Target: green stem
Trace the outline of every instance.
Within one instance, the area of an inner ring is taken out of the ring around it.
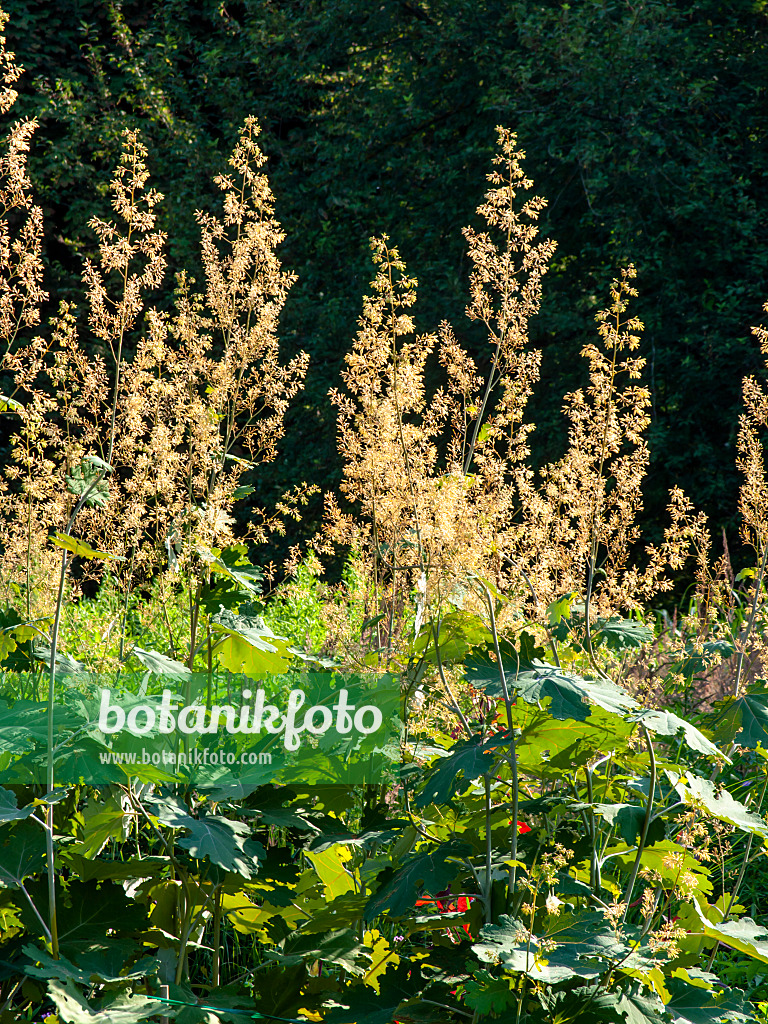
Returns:
[[[587,789],[587,798],[590,805],[589,819],[591,843],[592,847],[590,869],[590,886],[594,893],[600,885],[599,873],[599,867],[597,845],[597,829],[594,809],[593,805],[594,799],[593,792],[592,773],[589,767],[585,765],[585,770]]]
[[[490,779],[488,775],[483,776],[485,794],[485,828],[486,832],[485,871],[484,895],[485,917],[485,924],[491,924],[493,919],[492,912],[492,845],[491,822],[491,792]]]
[[[519,821],[519,785],[516,746],[512,716],[512,704],[509,692],[501,655],[492,596],[488,588],[484,586],[487,605],[489,610],[494,645],[501,685],[507,716],[509,742],[507,757],[512,777],[512,834],[510,846],[510,858],[513,863],[510,866],[508,881],[507,906],[511,906],[516,888],[517,854],[517,845]]]
[[[646,843],[652,815],[657,774],[657,768],[653,744],[646,726],[641,722],[641,726],[648,746],[650,762],[650,770],[649,791],[644,819],[636,856],[627,888],[624,901],[626,905],[622,920],[625,924],[634,887],[640,867],[641,859]]]
[[[740,639],[742,646],[738,656],[736,680],[734,690],[735,697],[739,696],[741,680],[746,651],[746,645],[754,625],[759,601],[759,597],[766,570],[766,565],[768,561],[768,539],[766,539],[762,560],[758,576],[755,582],[755,590],[749,620],[746,628]]]
[[[54,788],[54,706],[57,646],[59,633],[68,560],[66,550],[63,550],[56,608],[51,637],[51,650],[49,668],[49,681],[47,701],[47,739],[46,762],[46,784],[49,797]],[[55,861],[53,838],[53,803],[48,803],[46,811],[46,863],[49,905],[49,919],[52,954],[55,960],[59,958],[59,951],[56,910]],[[65,528],[65,533],[69,534],[79,512],[91,492],[105,475],[101,471],[83,493],[76,504]]]
[[[221,889],[217,888],[214,900],[213,929],[213,952],[211,976],[211,982],[214,987],[219,987],[220,983],[220,957],[221,935],[221,918],[222,914],[221,897]]]

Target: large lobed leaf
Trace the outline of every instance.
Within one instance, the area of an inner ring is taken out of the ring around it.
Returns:
[[[715,707],[714,724],[718,741],[722,743],[731,743],[752,749],[760,745],[768,750],[768,687],[763,680],[759,680],[738,697],[728,697],[716,703]]]
[[[727,790],[718,791],[713,783],[687,771],[684,776],[678,780],[675,787],[682,800],[689,805],[702,806],[715,817],[745,831],[758,835],[765,839],[768,838],[768,824],[758,815],[750,811],[741,803],[735,800]]]
[[[444,890],[461,869],[458,859],[467,855],[471,848],[467,843],[452,841],[439,846],[429,853],[418,854],[396,872],[382,888],[370,898],[365,909],[365,920],[369,921],[388,911],[391,917],[405,916],[414,906],[416,900],[422,892],[433,894]]]
[[[252,840],[249,826],[245,823],[210,814],[197,818],[189,814],[184,804],[174,796],[154,800],[147,806],[159,822],[173,828],[183,829],[189,834],[178,839],[179,845],[198,860],[208,859],[225,870],[236,872],[247,879],[257,873],[257,860],[264,857],[265,853],[261,844]]]
[[[616,715],[622,715],[637,707],[637,702],[622,688],[606,680],[590,680],[561,670],[540,660],[539,653],[543,654],[543,649],[534,647],[529,634],[522,633],[519,651],[507,642],[500,644],[505,680],[510,696],[521,696],[528,704],[537,704],[549,699],[549,713],[557,720],[574,719],[582,722],[589,716],[591,706],[596,706]],[[504,696],[499,667],[493,648],[487,647],[472,653],[466,662],[466,677],[473,686],[496,698]]]
[[[448,756],[439,760],[437,765],[428,772],[425,784],[415,802],[417,807],[424,807],[432,803],[441,804],[447,803],[461,788],[466,788],[472,780],[490,772],[496,760],[495,756],[484,749],[482,736],[477,735],[468,740],[462,740],[455,744]]]

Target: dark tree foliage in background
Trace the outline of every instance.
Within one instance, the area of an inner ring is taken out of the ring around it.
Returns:
[[[305,393],[291,410],[282,457],[258,472],[255,500],[265,503],[300,479],[336,484],[335,421],[327,396],[356,330],[362,294],[371,275],[368,236],[388,232],[421,284],[416,321],[424,331],[449,318],[465,341],[481,350],[464,315],[467,266],[461,229],[480,200],[498,123],[517,131],[537,192],[550,199],[543,230],[559,242],[534,340],[543,347],[543,383],[535,403],[534,455],[540,462],[556,456],[563,442],[562,395],[586,380],[578,353],[595,328],[593,318],[619,265],[631,260],[638,266],[640,297],[633,311],[647,324],[643,342],[653,399],[652,468],[645,513],[659,522],[669,486],[677,481],[736,542],[734,445],[742,377],[760,364],[749,327],[760,321],[767,290],[768,5],[762,0],[584,0],[570,4],[524,0],[224,0],[141,0],[7,0],[9,44],[26,68],[18,112],[41,119],[31,166],[47,226],[48,288],[58,297],[76,296],[82,257],[95,247],[87,218],[107,213],[106,187],[125,125],[142,129],[155,185],[166,195],[161,224],[170,234],[171,271],[197,264],[197,233],[191,213],[216,201],[210,177],[221,169],[246,114],[260,118],[279,218],[288,233],[281,258],[301,276],[286,305],[282,334],[286,357],[303,347],[312,359]]]

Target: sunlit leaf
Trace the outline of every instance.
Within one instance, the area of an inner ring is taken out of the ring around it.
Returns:
[[[114,560],[125,561],[124,556],[119,556],[103,551],[94,548],[86,542],[75,538],[67,534],[60,532],[48,537],[52,544],[69,552],[75,556],[98,560]]]
[[[234,673],[242,673],[257,680],[267,674],[278,675],[285,673],[294,657],[287,638],[275,635],[262,619],[234,615],[230,612],[222,612],[211,619],[211,630],[217,637],[213,650],[220,664]]]
[[[633,717],[633,721],[642,722],[650,732],[664,736],[676,736],[681,733],[686,744],[693,750],[709,756],[729,761],[725,754],[698,729],[668,710],[650,710]]]
[[[157,1014],[160,1005],[158,1001],[145,996],[121,993],[116,998],[98,1002],[98,1006],[91,1006],[77,988],[71,977],[65,981],[51,980],[48,986],[49,994],[57,1008],[60,1019],[68,1024],[95,1024],[107,1020],[112,1024],[132,1024],[149,1019]]]
[[[5,412],[18,413],[22,412],[24,408],[23,404],[16,400],[0,394],[0,413]]]
[[[694,899],[693,907],[696,912],[705,935],[762,962],[768,963],[768,930],[748,917],[733,921],[716,924],[710,922],[700,908],[698,901]]]
[[[768,824],[758,815],[750,811],[741,803],[735,800],[726,789],[718,791],[713,783],[687,771],[675,787],[683,800],[688,804],[705,808],[708,813],[721,820],[764,838],[768,838]]]
[[[364,935],[365,957],[370,956],[370,964],[363,977],[364,982],[371,987],[378,993],[380,992],[380,980],[390,967],[397,967],[400,962],[400,958],[396,951],[390,946],[389,942],[377,929],[365,931]]]
[[[652,628],[633,620],[616,617],[608,619],[598,619],[596,623],[593,641],[598,646],[604,643],[607,648],[614,651],[639,648],[653,641],[654,633]]]
[[[307,854],[323,884],[327,900],[333,900],[347,892],[355,892],[357,887],[354,878],[347,865],[352,859],[353,855],[349,848],[341,845],[334,845],[322,851],[309,851]]]
[[[171,677],[189,677],[193,674],[187,666],[154,650],[147,651],[134,645],[131,652],[152,674]]]
[[[414,643],[414,651],[422,655],[431,664],[437,663],[437,653],[435,647],[435,633],[438,633],[438,642],[440,660],[446,664],[462,660],[472,647],[488,642],[491,636],[489,629],[479,616],[460,610],[455,610],[444,615],[440,620],[438,631],[437,623],[427,622],[421,629]]]
[[[695,879],[697,889],[700,893],[711,894],[713,888],[708,869],[697,860],[690,851],[671,840],[666,840],[644,847],[641,858],[641,866],[657,872],[669,889],[678,883],[681,872],[689,873]],[[629,846],[611,846],[605,853],[605,862],[619,862],[626,870],[630,869],[636,857],[636,848]]]

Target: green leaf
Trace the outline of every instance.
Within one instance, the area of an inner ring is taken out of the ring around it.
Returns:
[[[525,974],[532,979],[547,984],[557,984],[573,977],[594,978],[603,973],[608,963],[621,959],[628,954],[630,948],[617,939],[614,931],[601,912],[587,911],[551,919],[529,944],[520,923],[502,914],[497,925],[486,925],[481,929],[479,941],[473,945],[473,950],[481,961],[492,964],[500,962],[507,971]],[[540,946],[542,940],[550,940],[555,943],[555,949],[542,953]]]
[[[768,929],[759,925],[749,917],[742,918],[737,921],[715,924],[709,921],[702,911],[697,899],[694,897],[693,906],[705,935],[762,962],[768,963]]]
[[[438,640],[440,659],[445,665],[463,660],[471,648],[488,642],[492,637],[488,628],[479,616],[459,609],[445,614],[440,620],[439,633],[436,623],[429,622],[422,626],[414,642],[414,651],[423,655],[424,659],[431,664],[437,664],[437,655],[435,647],[435,631],[438,633]]]
[[[178,840],[178,845],[189,851],[190,855],[199,860],[208,859],[225,870],[235,872],[246,878],[250,878],[257,873],[257,860],[266,856],[260,843],[251,840],[250,828],[245,823],[210,814],[197,818],[190,816],[185,806],[178,798],[168,797],[148,804],[151,813],[162,823],[171,827],[184,829],[190,834]]]
[[[71,977],[65,981],[51,980],[48,986],[49,995],[56,1006],[60,1019],[67,1024],[97,1024],[107,1020],[112,1024],[136,1024],[158,1014],[160,1004],[154,999],[144,996],[121,993],[114,1000],[102,1001],[96,1009],[90,1005],[77,989]]]
[[[62,674],[67,675],[76,675],[83,671],[85,665],[61,651],[57,650],[55,660],[55,667],[58,675]],[[33,657],[47,666],[50,666],[51,656],[51,648],[49,644],[35,640],[32,645],[33,653]]]
[[[747,578],[755,578],[758,574],[758,570],[754,567],[748,567],[741,570],[735,577],[735,581],[739,582]]]
[[[294,656],[285,637],[276,636],[261,618],[248,618],[228,612],[222,612],[211,619],[211,631],[220,635],[213,648],[220,664],[231,672],[244,674],[251,678],[257,679],[267,674],[280,675],[285,673]]]
[[[107,473],[113,472],[113,467],[107,462],[100,457],[94,454],[89,454],[84,456],[82,461],[87,465]]]
[[[656,734],[666,736],[676,736],[680,731],[689,748],[697,752],[713,757],[722,759],[730,763],[730,759],[697,728],[671,712],[664,710],[650,710],[634,716],[632,720],[638,722],[642,722],[648,730]]]
[[[508,689],[517,693],[529,704],[538,704],[549,698],[548,710],[553,717],[559,720],[574,719],[582,722],[590,715],[590,705],[596,705],[613,714],[622,715],[637,706],[637,702],[624,690],[610,682],[588,680],[574,674],[569,674],[538,659],[538,653],[543,654],[543,648],[533,648],[530,636],[524,632],[521,637],[521,651],[506,643],[500,647]],[[466,662],[466,677],[471,684],[497,698],[503,694],[498,667],[493,649],[487,648],[471,655]]]
[[[657,1024],[669,1020],[664,1005],[655,993],[645,991],[638,983],[618,994],[617,1009],[621,1019],[627,1024]],[[601,1024],[598,1020],[595,1024]]]
[[[768,688],[762,679],[753,684],[739,697],[728,697],[721,701],[716,702],[714,720],[716,739],[722,743],[733,743],[754,750],[759,744],[768,750]]]
[[[327,932],[318,937],[319,933],[307,934],[303,932],[287,940],[283,948],[285,956],[299,956],[302,961],[311,960],[322,960],[355,974],[363,974],[363,968],[357,965],[356,960],[363,950],[359,934],[349,927],[341,930]]]
[[[85,505],[95,507],[103,507],[108,503],[110,495],[108,483],[103,479],[104,470],[93,464],[93,456],[82,461],[80,465],[74,467],[71,474],[65,476],[65,481],[69,492],[77,496],[87,493]],[[106,467],[106,462],[101,464]]]
[[[131,650],[144,667],[154,674],[176,678],[183,677],[189,677],[193,674],[187,666],[154,650],[148,651],[135,646]]]
[[[362,983],[343,988],[341,992],[334,994],[334,1001],[338,1004],[332,1009],[324,1013],[323,1024],[390,1024],[398,1018],[398,1011],[418,994],[423,985],[419,978],[419,973],[412,964],[404,963],[394,969],[389,970],[380,978],[380,990],[378,994],[373,993],[371,988]]]
[[[3,395],[0,395],[0,413],[5,412],[20,413],[25,407],[21,403],[13,399]]]
[[[630,734],[632,727],[630,723],[599,708],[593,708],[588,718],[575,728],[572,721],[555,720],[546,711],[535,712],[531,723],[522,725],[523,735],[516,741],[519,764],[528,773],[541,777],[560,776],[564,771],[569,772],[575,767],[583,767],[593,761],[596,750],[605,751],[619,748]]]
[[[58,907],[59,938],[61,951],[76,963],[80,956],[96,945],[105,947],[116,942],[115,934],[130,933],[139,929],[146,923],[146,908],[127,896],[121,884],[85,882],[71,880],[67,892],[68,905]]]
[[[496,759],[494,755],[483,749],[483,738],[478,734],[469,740],[456,743],[448,756],[439,760],[437,767],[431,769],[427,774],[425,785],[415,802],[417,807],[424,807],[431,803],[445,804],[453,797],[460,787],[466,788],[471,781],[490,772]]]
[[[124,561],[125,557],[115,555],[107,552],[92,548],[88,543],[61,532],[57,533],[48,537],[52,544],[65,550],[76,556],[99,560],[115,560]]]
[[[18,645],[33,639],[47,637],[46,630],[52,623],[52,619],[48,617],[41,617],[25,622],[12,608],[0,609],[0,663],[8,661],[8,668],[12,671],[26,671],[29,667],[29,659],[26,651],[20,652],[15,657],[8,659],[18,649]]]
[[[96,860],[73,851],[71,846],[67,853],[67,863],[82,881],[87,882],[93,880],[103,881],[107,880],[120,882],[137,879],[159,877],[170,867],[170,858],[166,856],[139,856],[121,860]]]
[[[55,978],[64,981],[70,979],[81,984],[89,984],[89,978],[81,969],[77,967],[66,957],[60,955],[58,960],[54,960],[52,956],[45,950],[39,949],[31,944],[26,944],[21,951],[31,960],[33,964],[24,966],[24,973],[29,976],[47,979]]]
[[[0,752],[19,754],[31,751],[35,743],[45,744],[47,737],[46,705],[41,702],[21,700],[9,705],[0,700]],[[84,720],[67,708],[58,705],[54,706],[54,728],[56,735],[81,726]]]
[[[79,854],[88,859],[95,858],[110,839],[121,840],[125,838],[128,821],[125,811],[117,798],[112,797],[103,804],[90,801],[84,811],[83,839],[74,849]]]
[[[12,631],[5,629],[0,631],[0,664],[2,664],[10,654],[17,650],[18,645]]]
[[[557,599],[547,607],[547,614],[549,623],[554,626],[558,625],[564,619],[569,619],[571,614],[571,605],[578,596],[577,592],[570,592]]]
[[[311,919],[302,925],[302,932],[308,934],[336,930],[353,925],[357,925],[363,921],[365,909],[369,897],[367,895],[350,891],[329,902],[313,913]]]
[[[551,1018],[560,1021],[578,1020],[579,1024],[656,1024],[668,1020],[663,1003],[656,995],[646,995],[637,984],[624,991],[614,989],[605,992],[592,984],[563,992],[545,992],[541,998]]]
[[[413,909],[415,902],[423,892],[431,894],[444,890],[464,868],[458,861],[470,852],[471,846],[462,842],[452,841],[438,846],[431,852],[416,855],[403,867],[369,900],[365,910],[365,920],[369,921],[387,911],[391,917],[401,917]]]
[[[714,974],[705,975],[704,972],[696,972],[678,968],[670,978],[666,979],[665,983],[671,997],[666,1006],[667,1011],[671,1013],[674,1024],[718,1024],[722,1021],[738,1021],[748,1019],[752,1008],[744,993],[724,986]]]
[[[671,667],[673,671],[679,672],[690,680],[706,671],[717,660],[726,660],[735,654],[735,647],[732,641],[725,639],[718,639],[699,644],[690,643],[686,644],[681,656]]]
[[[698,861],[688,850],[671,840],[664,840],[644,848],[641,858],[641,866],[658,872],[667,887],[671,887],[677,883],[681,871],[689,872],[695,879],[698,891],[702,893],[711,893],[713,888],[708,869]],[[634,862],[637,851],[631,847],[610,847],[606,852],[605,861],[615,858],[628,871]],[[682,867],[674,866],[681,859]],[[676,854],[676,858],[670,858],[670,854]]]
[[[45,836],[42,828],[37,822],[25,821],[22,824],[5,833],[6,841],[0,849],[0,884],[9,888],[19,888],[25,878],[42,870],[45,863]]]
[[[734,799],[725,788],[718,793],[714,783],[688,772],[674,786],[685,803],[703,807],[716,818],[764,838],[768,838],[768,824],[758,815],[750,811],[742,804]]]
[[[637,702],[622,688],[608,681],[594,681],[564,673],[550,666],[538,667],[529,679],[524,679],[518,689],[524,699],[530,703],[551,697],[548,709],[553,716],[562,719],[571,717],[581,721],[585,716],[576,703],[579,699],[588,716],[590,705],[596,706],[612,714],[622,716],[628,711],[637,706]]]
[[[17,806],[17,799],[16,795],[13,791],[0,787],[0,823],[28,818],[35,810],[34,805],[29,805],[20,809]]]
[[[90,949],[85,957],[81,957],[77,966],[61,955],[57,961],[45,950],[29,944],[23,947],[23,952],[34,964],[25,968],[26,975],[47,979],[56,978],[62,981],[71,978],[78,983],[86,985],[97,983],[107,984],[132,980],[140,980],[157,972],[161,965],[160,961],[153,957],[143,957],[128,970],[124,965],[122,944],[113,944],[109,947],[99,946]],[[116,950],[115,962],[110,964],[110,952]]]
[[[516,995],[510,989],[509,978],[499,977],[493,977],[488,971],[478,970],[465,986],[465,1002],[468,1007],[476,1011],[481,1017],[489,1015],[497,1016],[516,1002]]]
[[[311,851],[306,854],[314,867],[323,884],[326,894],[326,901],[330,902],[344,894],[356,891],[355,878],[346,866],[353,856],[352,852],[344,845],[335,844],[322,851]]]
[[[620,651],[635,648],[640,648],[653,641],[654,637],[654,632],[652,628],[632,620],[613,617],[607,620],[601,618],[597,620],[594,636],[594,642],[599,645],[604,643],[607,648],[614,651]]]
[[[203,545],[199,545],[197,550],[201,558],[208,564],[213,572],[226,578],[235,583],[240,590],[254,597],[261,597],[261,584],[263,577],[261,570],[251,565],[244,556],[247,551],[244,545],[235,545],[225,549],[218,554]]]
[[[632,804],[610,804],[598,803],[593,806],[596,813],[613,826],[624,841],[630,845],[635,843],[642,831],[646,810],[644,806]],[[647,841],[649,845],[665,838],[665,827],[662,818],[657,818],[650,826]]]
[[[506,638],[499,638],[499,649],[508,688],[511,688],[512,680],[521,673],[531,671],[541,664],[546,652],[542,646],[538,646],[530,633],[523,631],[520,635],[518,649]],[[502,697],[503,693],[498,662],[494,645],[487,643],[482,647],[476,648],[466,660],[465,673],[468,680],[475,686],[496,697]]]

